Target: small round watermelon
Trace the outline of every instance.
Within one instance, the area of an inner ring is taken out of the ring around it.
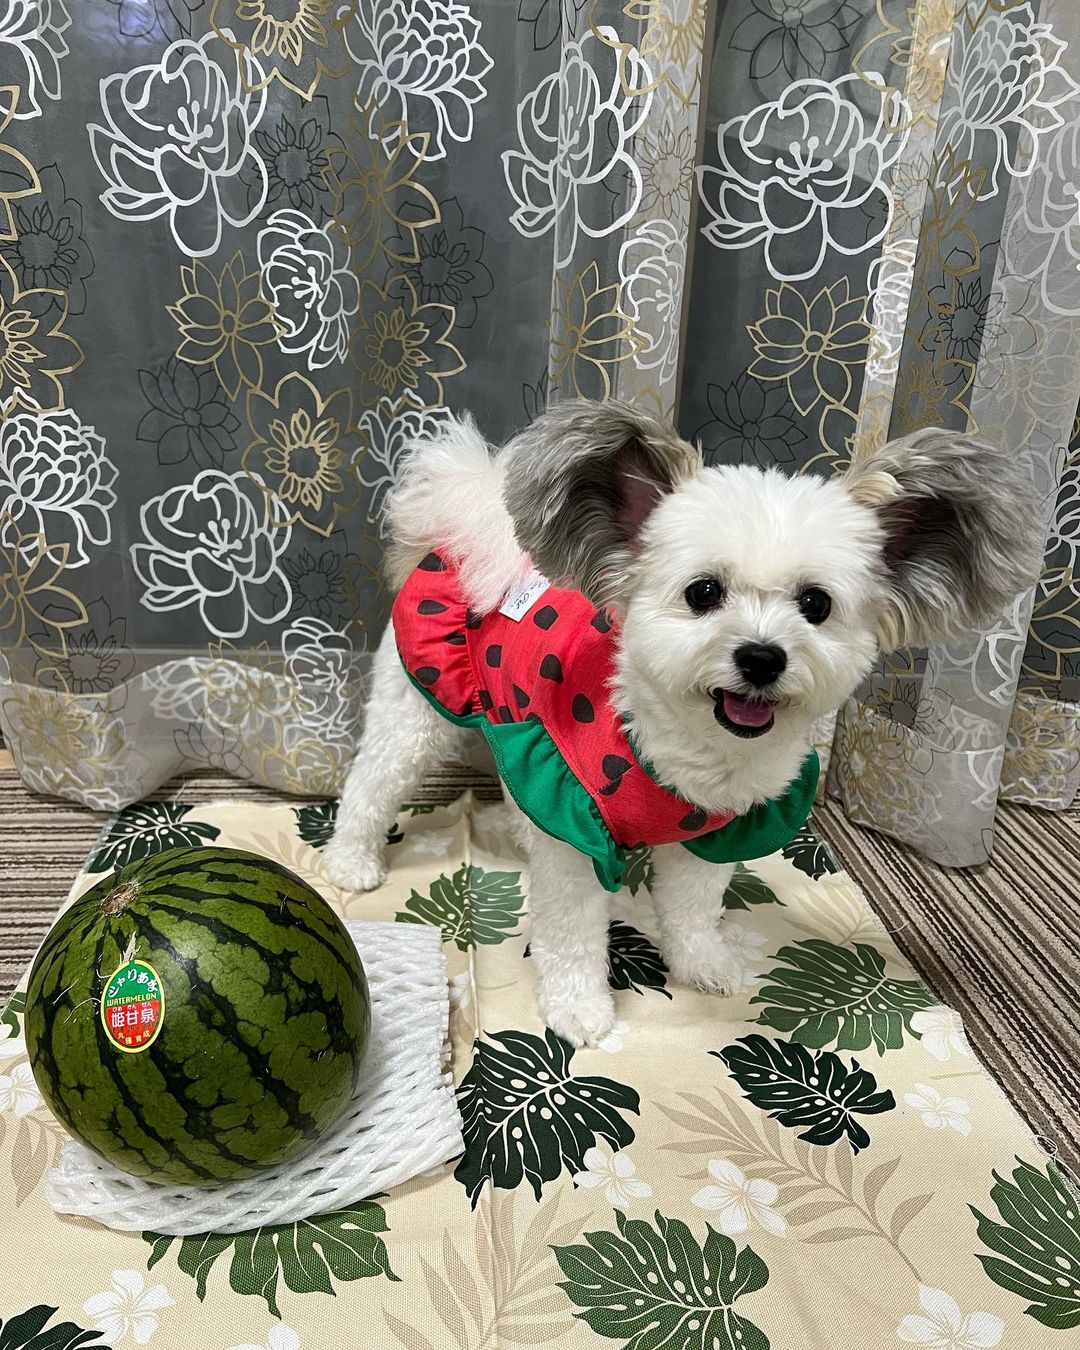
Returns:
[[[34,1076],[46,1102],[73,1136],[125,1172],[156,1182],[207,1185],[243,1178],[302,1155],[335,1124],[355,1090],[370,1034],[370,1004],[363,966],[343,922],[313,888],[276,862],[236,848],[176,848],[130,863],[80,897],[57,921],[31,967],[24,1026]]]

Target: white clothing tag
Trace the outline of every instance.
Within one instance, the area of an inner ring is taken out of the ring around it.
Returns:
[[[533,570],[524,581],[510,591],[498,612],[516,622],[520,622],[536,602],[550,587],[551,583],[537,571]]]

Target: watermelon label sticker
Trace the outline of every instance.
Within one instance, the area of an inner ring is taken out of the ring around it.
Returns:
[[[130,960],[122,964],[109,979],[102,994],[100,1012],[102,1022],[110,1043],[122,1052],[135,1052],[148,1048],[160,1032],[165,1013],[165,992],[154,966],[142,961]]]

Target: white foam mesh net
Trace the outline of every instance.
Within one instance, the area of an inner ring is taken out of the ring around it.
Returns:
[[[449,1000],[446,963],[439,930],[429,926],[346,920],[368,977],[372,1011],[371,1040],[356,1094],[339,1124],[310,1152],[295,1161],[249,1179],[209,1188],[158,1185],[125,1175],[73,1140],[64,1144],[57,1167],[46,1177],[46,1195],[55,1211],[91,1218],[112,1229],[179,1235],[238,1232],[266,1225],[289,1223],[341,1209],[443,1164],[464,1150],[461,1127],[448,1060]]]

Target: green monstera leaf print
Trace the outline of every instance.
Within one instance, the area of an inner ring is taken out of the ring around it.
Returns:
[[[796,1043],[773,1041],[754,1033],[713,1054],[723,1061],[749,1101],[788,1128],[803,1127],[797,1137],[815,1145],[830,1145],[845,1137],[855,1154],[870,1144],[870,1136],[855,1115],[878,1114],[895,1108],[895,1098],[890,1090],[878,1091],[875,1077],[854,1061],[849,1069],[839,1056],[829,1051],[813,1052]]]
[[[610,922],[608,940],[609,984],[613,989],[634,991],[640,993],[645,989],[656,989],[670,999],[672,995],[666,989],[667,969],[660,954],[647,937],[631,926],[619,920]]]
[[[724,910],[747,910],[751,907],[762,904],[783,904],[773,890],[769,887],[754,873],[746,868],[741,863],[736,865],[735,871],[724,895]]]
[[[302,841],[321,851],[330,841],[335,831],[339,802],[335,799],[293,809],[297,819],[297,831]],[[387,844],[395,844],[403,841],[404,835],[395,822],[387,833]]]
[[[19,1314],[0,1321],[0,1350],[110,1350],[99,1338],[100,1332],[85,1330],[70,1322],[47,1325],[59,1309],[45,1305],[36,1305]]]
[[[806,875],[816,880],[824,876],[837,873],[839,869],[828,846],[808,827],[804,827],[782,848],[783,856]]]
[[[733,1311],[735,1301],[763,1289],[770,1276],[765,1262],[750,1247],[738,1248],[733,1240],[708,1226],[704,1244],[700,1244],[686,1224],[656,1212],[655,1225],[615,1212],[618,1231],[585,1233],[584,1243],[552,1248],[565,1279],[557,1283],[582,1311],[576,1314],[601,1336],[620,1341],[622,1350],[769,1350],[770,1342],[761,1329]]]
[[[918,1038],[911,1026],[912,1015],[920,1009],[936,1005],[936,998],[921,982],[887,979],[883,954],[867,944],[856,944],[853,950],[816,937],[782,948],[774,959],[786,963],[769,971],[762,988],[749,1002],[765,1006],[757,1022],[790,1035],[793,1040],[816,1049],[835,1043],[837,1049],[859,1051],[873,1045],[879,1053],[902,1047],[905,1033]]]
[[[87,867],[89,873],[106,872],[136,860],[176,847],[205,845],[217,839],[220,833],[219,828],[204,822],[188,819],[192,807],[174,802],[136,803],[124,809],[112,823]]]
[[[10,998],[0,1014],[0,1027],[7,1028],[7,1036],[0,1036],[0,1040],[15,1037],[21,1034],[22,1019],[25,1008],[25,993],[17,990]]]
[[[977,1221],[977,1236],[995,1255],[976,1253],[987,1274],[997,1285],[1030,1301],[1024,1312],[1051,1329],[1065,1330],[1080,1326],[1080,1196],[1053,1161],[1042,1170],[1018,1158],[1011,1182],[995,1174],[990,1196],[1001,1218],[1000,1224],[969,1205]]]
[[[404,910],[395,916],[398,922],[425,923],[442,928],[443,942],[452,942],[463,952],[476,945],[494,945],[516,934],[516,926],[520,922],[524,900],[519,872],[486,872],[473,864],[459,868],[452,876],[441,875],[433,882],[427,897],[412,891]]]
[[[628,1086],[600,1076],[574,1077],[570,1068],[575,1050],[548,1029],[543,1040],[529,1033],[509,1030],[492,1034],[490,1041],[476,1041],[474,1061],[458,1088],[466,1150],[453,1175],[465,1188],[473,1208],[486,1181],[501,1189],[513,1189],[526,1180],[539,1201],[543,1185],[559,1176],[564,1169],[573,1173],[584,1169],[584,1153],[601,1138],[616,1152],[634,1140],[634,1130],[621,1113],[639,1111],[638,1093]]]
[[[198,1299],[205,1300],[209,1272],[220,1257],[230,1252],[228,1281],[235,1293],[262,1297],[273,1317],[281,1317],[278,1301],[279,1278],[292,1292],[334,1294],[333,1280],[347,1282],[382,1274],[392,1281],[399,1279],[391,1270],[386,1246],[380,1235],[388,1230],[383,1207],[364,1201],[337,1213],[314,1217],[298,1223],[261,1228],[237,1234],[192,1236],[180,1238],[146,1232],[141,1236],[153,1248],[146,1264],[150,1269],[177,1243],[176,1259],[179,1270],[195,1279]]]
[[[636,896],[641,887],[651,893],[654,875],[651,849],[645,845],[641,845],[627,851],[623,883],[629,890],[632,896]]]

